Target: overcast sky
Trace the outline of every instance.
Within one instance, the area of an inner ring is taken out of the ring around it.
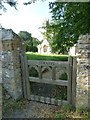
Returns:
[[[33,34],[32,35],[32,36],[38,38],[38,39],[42,39],[42,36],[40,32],[42,30],[38,29],[38,28],[42,26],[42,24],[45,20],[49,18],[49,19],[51,18],[51,14],[48,12],[50,12],[49,8],[48,3],[53,1],[55,0],[51,0],[47,1],[47,0],[43,2],[40,0],[39,1],[37,0],[37,2],[30,4],[32,5],[24,6],[23,3],[24,1],[28,1],[26,0],[18,0],[19,3],[17,7],[18,9],[19,10],[15,10],[13,7],[9,7],[9,5],[5,5],[7,8],[8,9],[7,12],[3,13],[0,17],[0,22],[2,26],[3,27],[7,29],[12,29],[14,32],[19,33],[19,31],[27,31]]]

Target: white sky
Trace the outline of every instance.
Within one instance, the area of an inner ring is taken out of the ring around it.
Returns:
[[[2,26],[3,27],[7,29],[12,29],[15,33],[19,33],[19,31],[27,31],[33,34],[32,35],[32,36],[37,38],[41,40],[43,39],[41,34],[40,31],[42,30],[38,29],[38,28],[42,26],[42,24],[45,20],[49,18],[49,19],[51,18],[51,14],[48,12],[50,12],[49,8],[48,3],[53,1],[55,0],[51,0],[47,1],[47,0],[43,2],[40,0],[39,1],[37,0],[37,2],[33,3],[32,4],[27,6],[23,5],[23,1],[24,2],[29,0],[18,0],[19,3],[17,7],[19,9],[17,10],[16,10],[12,7],[8,6],[10,5],[6,5],[7,9],[8,9],[7,12],[3,13],[0,17],[0,22]]]

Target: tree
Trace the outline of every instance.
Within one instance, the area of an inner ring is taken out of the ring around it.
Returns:
[[[32,33],[29,33],[26,31],[20,31],[18,35],[22,38],[20,39],[23,39],[25,41],[26,45],[26,51],[30,51],[30,46],[32,49],[33,45],[32,39],[31,34]]]
[[[37,39],[38,38],[32,37],[33,45],[35,46],[37,46],[42,43]]]
[[[90,4],[88,3],[79,3],[81,2],[75,3],[77,2],[73,3],[67,2],[68,3],[55,2],[51,3],[49,3],[49,7],[51,11],[52,15],[52,19],[51,24],[46,25],[45,31],[46,33],[44,34],[47,34],[47,29],[51,29],[51,31],[53,31],[51,34],[53,33],[52,37],[53,36],[51,40],[52,40],[52,47],[53,51],[55,51],[59,53],[66,53],[70,47],[71,46],[73,46],[76,42],[77,44],[77,42],[79,35],[83,34],[90,33],[90,15],[89,17],[90,9]],[[48,35],[47,37],[49,38]]]
[[[39,28],[44,29],[44,30],[45,31],[40,33],[42,34],[44,39],[48,40],[48,41],[51,45],[52,34],[53,36],[52,31],[53,33],[53,28],[52,30],[50,26],[51,24],[49,20],[47,20],[43,23],[42,27]]]
[[[41,43],[37,38],[33,37],[32,36],[33,46],[30,51],[34,52],[38,52],[38,50],[37,46]]]
[[[56,42],[55,44],[56,40],[56,35],[58,34],[59,30],[58,21],[54,21],[56,22],[47,20],[42,24],[44,25],[40,28],[44,29],[44,32],[42,32],[44,39],[47,39],[51,46],[52,52],[56,53],[55,52],[59,49],[56,47]],[[61,46],[59,50],[63,48]]]
[[[38,43],[39,45],[39,40],[36,38],[34,38],[30,35],[32,34],[26,31],[20,31],[18,35],[22,38],[20,39],[23,39],[25,41],[26,45],[26,51],[37,52],[38,51],[37,48]]]

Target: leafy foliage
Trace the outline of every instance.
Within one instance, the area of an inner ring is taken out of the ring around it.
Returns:
[[[47,40],[51,41],[52,51],[54,52],[63,53],[67,53],[69,48],[75,44],[75,42],[76,44],[79,36],[79,35],[84,34],[90,33],[90,14],[89,16],[90,10],[90,4],[87,2],[85,3],[83,2],[84,3],[78,2],[79,3],[75,2],[76,3],[71,2],[73,3],[67,2],[68,3],[62,2],[63,3],[59,2],[50,2],[49,5],[50,11],[51,9],[52,17],[52,21],[50,22],[46,21],[46,26],[45,24],[43,28],[45,29],[44,36],[47,37]]]
[[[38,39],[31,36],[31,33],[30,33],[26,31],[21,31],[20,30],[19,35],[21,38],[22,39],[25,41],[26,45],[26,51],[37,52],[38,51],[37,46],[40,42]]]
[[[41,44],[41,40],[40,42],[37,38],[33,37],[32,36],[33,45],[35,46],[39,46],[37,45]]]

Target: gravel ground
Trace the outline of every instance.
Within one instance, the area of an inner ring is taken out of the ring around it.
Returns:
[[[9,110],[4,114],[3,118],[54,118],[54,114],[56,110],[60,109],[60,107],[58,106],[45,104],[38,102],[33,101],[29,101],[28,104],[26,104],[22,109],[18,109],[12,110],[14,111]]]

